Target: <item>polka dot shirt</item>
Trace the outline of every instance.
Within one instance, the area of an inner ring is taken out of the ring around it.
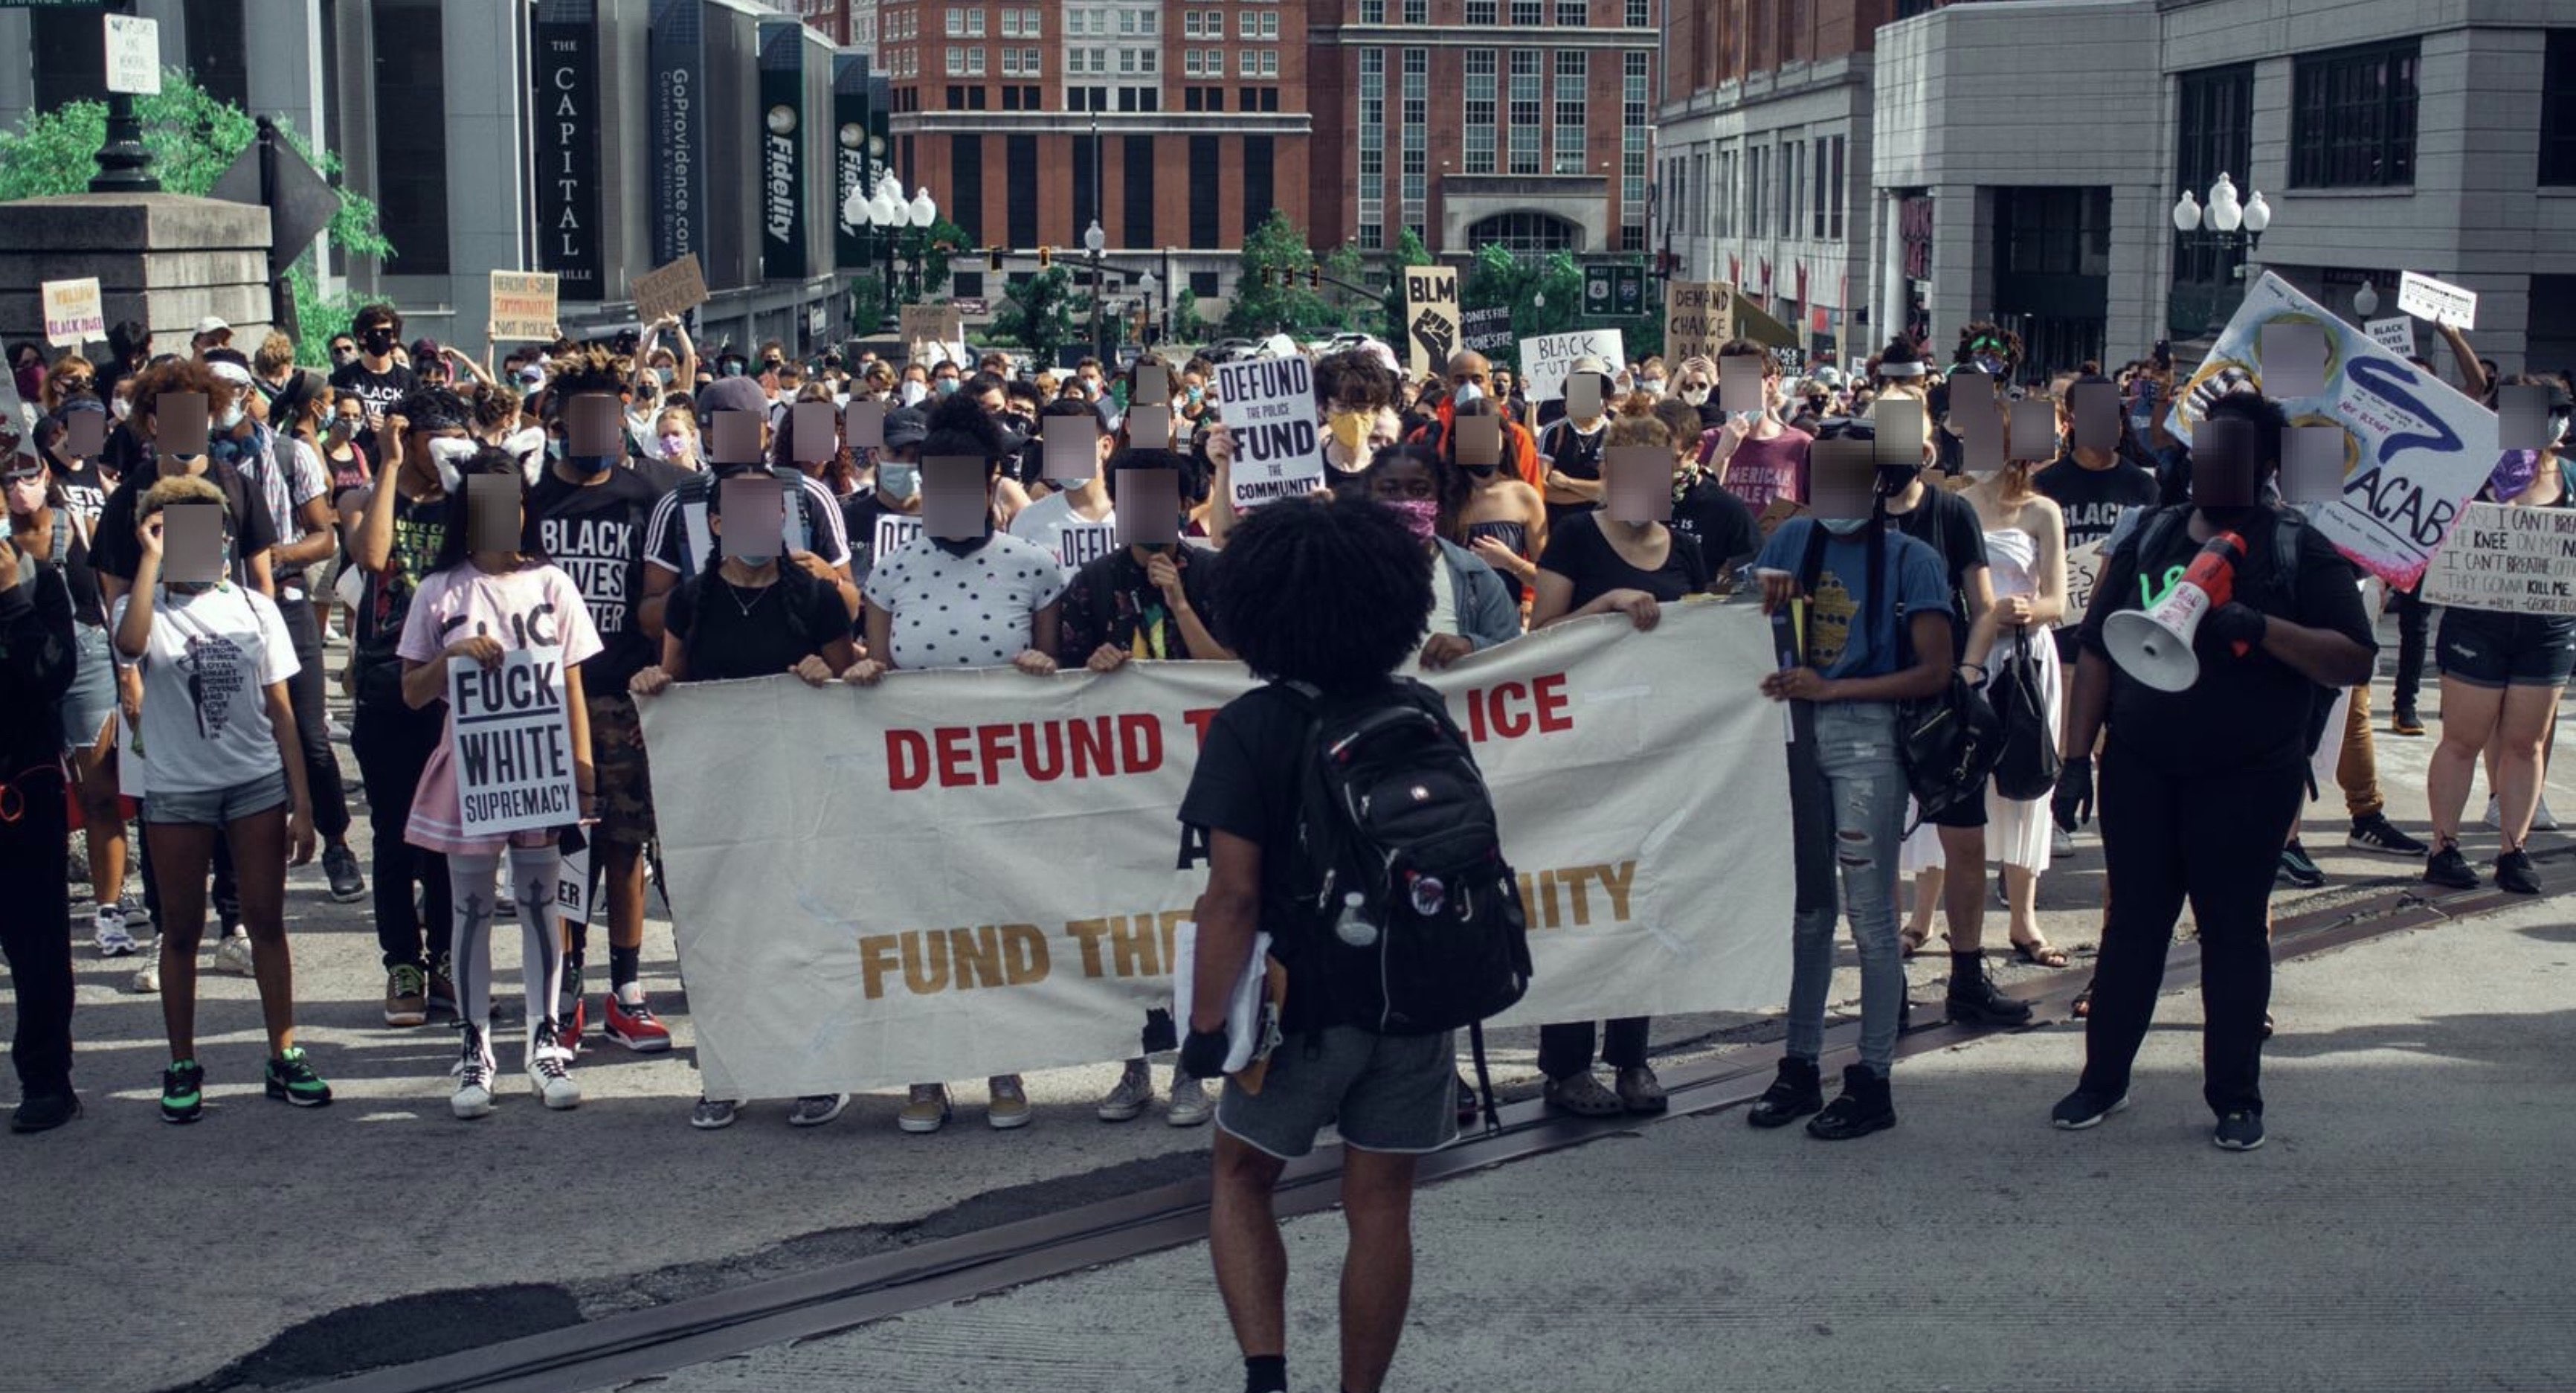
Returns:
[[[865,597],[892,614],[892,661],[898,669],[1002,667],[1032,646],[1033,616],[1060,597],[1066,581],[1053,552],[1018,537],[997,533],[978,549],[960,558],[922,535],[876,565],[866,582]]]

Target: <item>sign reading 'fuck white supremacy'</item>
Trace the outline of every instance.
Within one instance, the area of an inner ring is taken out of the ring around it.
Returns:
[[[709,1097],[782,1097],[1103,1061],[1133,1055],[1145,1010],[1169,1004],[1172,937],[1206,883],[1206,844],[1175,820],[1208,721],[1253,682],[1238,663],[1146,663],[1108,674],[1035,678],[1009,669],[893,675],[875,689],[810,688],[792,678],[682,685],[642,705],[669,890]],[[1494,791],[1506,853],[1521,875],[1536,968],[1530,995],[1504,1020],[1523,1023],[1775,1006],[1786,997],[1792,895],[1786,770],[1776,711],[1754,691],[1771,661],[1769,627],[1749,605],[1668,606],[1657,629],[1639,634],[1619,615],[1575,622],[1498,647],[1434,676]]]
[[[461,825],[468,836],[481,837],[564,826],[579,821],[579,802],[568,722],[561,648],[549,647],[509,652],[490,670],[464,658],[449,661],[448,700],[452,715],[450,752],[459,790]]]

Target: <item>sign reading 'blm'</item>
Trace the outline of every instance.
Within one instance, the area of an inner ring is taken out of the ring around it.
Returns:
[[[1301,357],[1282,357],[1220,364],[1216,369],[1222,416],[1235,444],[1231,469],[1233,504],[1242,510],[1322,488],[1324,465],[1310,365]]]
[[[579,821],[579,802],[568,721],[561,647],[509,651],[489,670],[469,660],[452,660],[448,672],[448,700],[452,717],[450,753],[458,786],[462,828],[469,837],[492,837],[524,830],[562,827]]]

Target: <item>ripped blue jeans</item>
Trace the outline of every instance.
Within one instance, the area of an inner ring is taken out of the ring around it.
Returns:
[[[1884,1078],[1891,1067],[1905,985],[1898,940],[1897,890],[1900,840],[1908,792],[1896,745],[1896,707],[1883,702],[1834,702],[1813,707],[1813,735],[1788,745],[1796,887],[1791,984],[1786,1049],[1791,1056],[1813,1062],[1822,1052],[1825,1009],[1834,966],[1836,918],[1847,911],[1861,967],[1862,995],[1861,1062]]]

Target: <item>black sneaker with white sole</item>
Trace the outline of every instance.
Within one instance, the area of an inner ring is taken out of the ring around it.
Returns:
[[[2347,839],[2347,846],[2354,850],[2411,858],[2426,855],[2427,845],[2398,830],[2382,813],[2374,813],[2354,818]]]
[[[2109,1116],[2124,1110],[2129,1106],[2129,1095],[2125,1093],[2113,1098],[2079,1088],[2057,1103],[2051,1113],[2052,1126],[2060,1130],[2084,1130],[2096,1126]]]
[[[2300,842],[2295,839],[2281,852],[2276,877],[2277,882],[2297,888],[2320,888],[2326,883],[2326,875],[2305,852]]]
[[[2213,1134],[2213,1143],[2221,1149],[2233,1151],[2250,1151],[2261,1147],[2266,1139],[2261,1115],[2250,1111],[2239,1110],[2225,1114],[2218,1122]]]

